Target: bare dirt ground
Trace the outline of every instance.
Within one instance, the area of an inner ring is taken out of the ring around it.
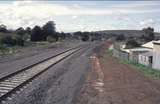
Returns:
[[[105,53],[104,54],[104,49],[107,49],[108,47],[107,43],[101,50],[101,51],[91,57],[90,60],[92,64],[92,70],[89,72],[84,85],[83,86],[79,94],[76,99],[75,104],[160,104],[160,86],[159,81],[156,81],[152,79],[150,79],[144,76],[143,73],[139,72],[136,70],[132,68],[127,65],[119,63],[116,59],[109,55]]]

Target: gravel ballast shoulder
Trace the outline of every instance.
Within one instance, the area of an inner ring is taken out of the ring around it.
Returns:
[[[92,53],[94,46],[89,45],[89,47],[82,50],[69,57],[52,67],[48,70],[42,74],[26,86],[19,94],[15,94],[15,95],[11,97],[13,99],[6,101],[6,104],[72,104],[74,99],[74,98],[80,89],[83,83],[87,72],[90,68],[90,62],[89,57]]]

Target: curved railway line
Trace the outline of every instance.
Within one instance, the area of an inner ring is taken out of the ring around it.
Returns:
[[[78,47],[70,49],[69,49],[56,55],[50,57],[46,59],[36,63],[23,69],[21,69],[21,70],[10,74],[0,79],[0,103],[2,103],[6,98],[20,90],[20,88],[21,88],[38,76],[57,63],[69,56],[81,49],[83,47]]]

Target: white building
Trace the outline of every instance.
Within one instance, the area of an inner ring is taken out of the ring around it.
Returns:
[[[147,66],[152,67],[152,65],[153,53],[154,52],[150,51],[145,53],[139,54],[139,59],[138,60],[140,64]]]
[[[151,41],[142,45],[140,46],[147,48],[153,49],[153,42],[155,41]]]
[[[139,61],[139,55],[142,54],[149,52],[153,51],[151,50],[153,49],[140,47],[138,48],[128,49],[124,49],[122,50],[128,53],[129,53],[129,60],[133,62],[138,63]]]
[[[154,42],[153,43],[153,68],[155,69],[159,69],[160,71],[160,41],[156,41]]]
[[[160,42],[160,40],[156,41],[151,41],[140,46],[147,48],[153,49],[153,43],[156,42]]]

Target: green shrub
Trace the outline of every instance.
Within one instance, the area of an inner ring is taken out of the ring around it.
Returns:
[[[134,39],[129,39],[131,40],[127,40],[126,44],[126,48],[132,48],[139,47],[141,45]]]
[[[113,53],[113,51],[108,49],[106,51],[107,54],[112,55]]]
[[[24,45],[24,41],[21,36],[16,35],[10,36],[12,35],[5,35],[1,37],[0,40],[0,44],[3,46],[13,46],[17,45],[22,46]]]
[[[57,40],[57,39],[51,36],[47,36],[47,41],[51,43],[54,42],[58,41]]]
[[[12,46],[16,44],[16,42],[10,35],[6,35],[6,36],[1,37],[0,42],[2,45]]]
[[[24,46],[24,41],[22,37],[18,35],[14,36],[13,38],[15,41],[16,45],[23,46]]]

